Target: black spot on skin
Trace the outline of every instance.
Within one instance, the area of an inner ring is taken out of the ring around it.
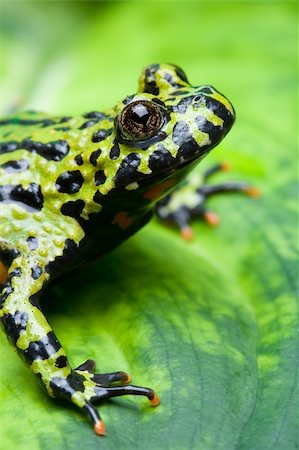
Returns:
[[[40,125],[43,127],[51,125],[56,123],[58,123],[50,119],[44,119],[34,120],[30,119],[10,118],[12,119],[8,119],[2,120],[0,122],[0,126],[5,125],[14,125],[29,126],[36,125],[36,126]]]
[[[85,122],[79,127],[79,129],[83,129],[91,127],[98,123],[98,121],[90,120]]]
[[[212,111],[219,117],[224,121],[223,126],[226,134],[229,129],[230,129],[233,124],[234,120],[234,116],[230,113],[224,105],[218,101],[212,98],[206,97],[206,107]]]
[[[0,154],[3,154],[12,152],[18,149],[19,147],[19,143],[16,141],[11,141],[7,142],[4,142],[0,143]]]
[[[190,138],[187,142],[182,143],[178,150],[178,152],[176,158],[180,164],[181,162],[181,158],[185,158],[183,159],[188,160],[195,158],[198,155],[203,154],[205,153],[209,146],[210,145],[207,145],[199,147],[195,140],[191,136]]]
[[[104,184],[106,180],[106,176],[104,170],[100,170],[95,173],[95,184],[96,186]]]
[[[180,67],[176,66],[173,67],[175,67],[175,71],[177,75],[182,81],[187,83],[189,84],[187,77],[185,73]]]
[[[29,300],[32,306],[33,306],[40,310],[40,308],[41,310],[39,301],[40,295],[40,291],[36,293],[29,297]]]
[[[51,119],[44,119],[41,124],[43,128],[44,127],[47,127],[51,125],[56,124],[56,121],[55,121]]]
[[[163,76],[163,78],[171,84],[175,83],[173,84],[176,85],[176,84],[173,79],[172,74],[168,73],[165,73]]]
[[[9,268],[16,257],[19,256],[19,252],[15,249],[5,248],[4,246],[2,249],[0,245],[0,260],[4,265],[5,267]]]
[[[11,285],[10,283],[5,283],[4,288],[3,286],[2,291],[0,295],[0,308],[2,308],[5,302],[8,297],[14,290]]]
[[[28,314],[25,312],[20,311],[16,311],[15,314],[5,314],[2,320],[5,332],[8,337],[14,345],[15,345],[20,335],[26,328],[28,320]]]
[[[159,95],[159,88],[156,83],[155,81],[147,81],[144,88],[144,92],[149,93],[153,95]]]
[[[140,155],[136,153],[130,153],[122,162],[116,174],[115,179],[115,186],[118,187],[125,186],[136,180],[138,178],[137,171],[138,168],[140,163]]]
[[[180,89],[180,90],[170,92],[172,93],[170,94],[176,97],[179,96],[183,96],[190,95],[190,92],[189,91]]]
[[[110,117],[101,112],[96,111],[92,111],[83,115],[84,118],[93,119],[97,119],[97,121],[105,120],[106,119]]]
[[[114,142],[112,149],[111,147],[110,155],[109,155],[111,160],[115,160],[119,157],[120,153],[120,149],[118,143],[116,142]]]
[[[56,359],[55,364],[55,366],[59,368],[62,368],[67,366],[67,360],[66,356],[62,355],[61,355]]]
[[[74,260],[77,255],[78,251],[78,246],[74,241],[70,239],[66,239],[64,248],[63,253],[61,256],[57,256],[54,260],[48,263],[45,268],[45,271],[51,275],[61,271],[64,268],[67,261]]]
[[[174,143],[179,146],[183,144],[186,141],[190,140],[191,136],[187,123],[183,121],[178,121],[175,125],[173,131],[173,135],[172,135]]]
[[[73,194],[77,192],[81,189],[84,179],[80,171],[76,170],[77,171],[67,171],[63,173],[58,177],[56,181],[55,186],[58,191],[62,193]]]
[[[155,75],[156,73],[159,69],[160,65],[158,64],[154,64],[152,65],[147,67],[145,71],[145,79],[144,92],[148,93],[159,96],[159,89],[156,83]]]
[[[92,142],[94,143],[99,142],[104,140],[109,136],[112,134],[113,129],[111,128],[109,129],[105,129],[99,130],[94,133],[92,137]]]
[[[175,126],[173,132],[173,140],[175,144],[179,146],[178,152],[176,158],[180,164],[182,161],[182,157],[185,161],[191,159],[202,153],[206,150],[206,146],[199,147],[194,139],[191,134],[188,125],[183,121],[179,121]]]
[[[83,164],[83,159],[81,155],[82,154],[78,154],[74,159],[74,160],[78,166],[84,165]]]
[[[29,167],[29,163],[28,161],[24,159],[19,159],[21,160],[12,160],[2,164],[0,167],[1,168],[7,173],[11,173],[20,172],[27,170]]]
[[[73,118],[70,116],[65,116],[63,117],[59,120],[59,123],[63,123],[67,122]]]
[[[50,382],[50,386],[52,390],[55,397],[58,398],[66,399],[70,399],[73,394],[76,391],[70,382],[69,377],[65,378],[61,377],[52,377]]]
[[[146,71],[146,75],[151,74],[149,75],[154,75],[159,69],[160,68],[160,64],[156,63],[157,64],[151,64],[151,65],[147,67]]]
[[[20,268],[19,267],[10,272],[3,287],[1,292],[0,293],[0,308],[1,308],[8,297],[13,291],[14,289],[12,288],[11,281],[13,277],[20,277],[22,273]]]
[[[161,144],[160,145],[159,143],[158,148],[155,152],[154,151],[150,157],[149,162],[149,166],[150,168],[154,173],[162,171],[167,169],[173,166],[174,164],[174,159],[169,151]]]
[[[105,195],[101,194],[98,190],[94,195],[93,200],[95,203],[103,205],[103,204],[107,198],[107,195]]]
[[[98,150],[93,151],[90,156],[90,163],[94,166],[98,165],[97,164],[97,161],[102,152],[102,150],[100,149],[96,149]]]
[[[27,243],[30,250],[34,250],[38,248],[38,238],[33,236],[29,236],[27,239]]]
[[[19,149],[23,149],[29,152],[34,154],[38,154],[44,158],[48,160],[56,161],[60,161],[67,155],[69,151],[69,147],[68,142],[64,140],[60,140],[44,143],[32,140],[28,138],[20,142],[13,141],[0,143],[0,154],[9,153]]]
[[[73,385],[76,389],[78,391],[84,392],[85,390],[84,382],[86,381],[84,377],[80,374],[75,372],[73,372],[72,377],[72,383]]]
[[[164,102],[158,98],[152,98],[152,99],[151,101],[155,103],[160,105],[161,106],[165,108],[166,106]]]
[[[68,131],[72,129],[69,127],[55,127],[55,130],[60,131]]]
[[[41,360],[39,359],[45,360],[56,353],[61,347],[61,346],[54,333],[52,331],[38,341],[32,342],[31,341],[27,349],[23,352],[27,362],[31,363],[36,360]]]
[[[31,274],[32,278],[36,280],[37,279],[40,277],[43,271],[42,267],[41,267],[37,265],[33,266],[31,270]]]
[[[176,82],[173,77],[172,74],[168,73],[165,73],[163,77],[172,87],[177,88],[183,87],[185,86],[181,84]]]
[[[123,104],[126,105],[132,102],[135,96],[134,94],[129,96],[128,96],[123,100]]]
[[[13,277],[21,277],[22,273],[22,271],[20,267],[18,267],[14,269],[10,274],[10,280]]]
[[[27,188],[23,188],[22,185],[6,185],[0,186],[0,202],[7,203],[15,203],[22,207],[28,211],[32,212],[37,210],[41,210],[43,206],[43,197],[40,186],[35,183],[30,183]]]
[[[209,134],[211,141],[216,143],[217,140],[220,140],[223,134],[223,128],[219,126],[213,125],[213,123],[208,121],[204,116],[198,115],[195,119],[196,124],[199,130],[201,131]]]
[[[32,153],[36,153],[48,160],[60,161],[68,154],[69,150],[69,145],[67,141],[63,140],[59,140],[46,143],[36,142],[29,139],[25,139],[25,140],[21,142],[19,148],[27,150]]]
[[[211,88],[207,86],[208,87],[203,87],[198,89],[198,93],[199,92],[210,94],[213,94],[213,92]]]
[[[72,118],[70,117],[63,117],[57,120],[49,119],[50,118],[38,119],[24,119],[16,117],[11,117],[13,118],[5,119],[0,121],[0,126],[7,125],[13,125],[30,126],[34,125],[43,127],[47,127],[55,124],[63,123],[68,121]],[[32,114],[37,114],[34,112],[29,112]]]
[[[72,217],[79,221],[83,220],[80,216],[82,212],[85,205],[85,202],[81,199],[79,199],[75,201],[69,201],[61,206],[61,212],[63,215]]]
[[[185,113],[190,105],[191,105],[193,98],[193,96],[189,96],[182,98],[178,103],[178,104],[173,106],[172,109],[174,112]]]

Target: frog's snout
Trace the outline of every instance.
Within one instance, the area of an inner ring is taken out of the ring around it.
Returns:
[[[229,131],[233,124],[235,120],[235,111],[233,106],[229,100],[222,94],[212,86],[205,86],[198,91],[205,96],[205,103],[207,108],[212,111],[218,117],[223,121],[223,127]]]
[[[209,137],[210,144],[209,145],[209,149],[211,149],[221,141],[231,128],[235,120],[235,112],[233,107],[229,100],[212,86],[207,85],[196,88],[196,93],[193,100],[193,105],[198,107],[198,115],[195,119],[199,131],[206,133]]]

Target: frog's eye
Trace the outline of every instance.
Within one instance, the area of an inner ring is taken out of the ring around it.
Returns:
[[[163,124],[163,118],[161,108],[153,102],[143,100],[132,102],[125,107],[120,113],[118,117],[118,124],[123,138],[129,140],[133,139],[144,140],[149,138],[156,134]]]

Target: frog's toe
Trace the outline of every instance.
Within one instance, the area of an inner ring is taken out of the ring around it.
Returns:
[[[96,369],[96,363],[94,360],[90,359],[88,359],[82,364],[78,366],[75,370],[76,371],[87,371],[90,373],[94,373]]]
[[[84,376],[84,371],[94,375],[90,379],[96,384],[103,386],[108,386],[110,383],[119,382],[127,383],[131,381],[131,377],[128,373],[121,371],[114,372],[110,373],[98,374],[100,373],[95,373],[96,368],[96,364],[94,360],[88,359],[87,361],[77,367],[74,371]]]
[[[106,433],[106,429],[105,425],[100,416],[97,410],[90,402],[86,402],[84,406],[84,409],[87,415],[91,420],[92,421],[94,430],[97,435],[104,436]]]
[[[92,379],[97,385],[106,386],[110,384],[111,383],[118,382],[122,382],[127,383],[131,381],[131,377],[128,373],[121,371],[116,372],[103,374],[95,374]]]
[[[114,397],[129,395],[133,395],[146,396],[152,406],[158,406],[160,402],[159,398],[155,392],[155,391],[149,388],[131,385],[119,386],[110,387],[98,385],[94,387],[95,396],[92,399],[93,402],[102,400]]]
[[[204,219],[207,224],[213,227],[217,226],[219,223],[219,216],[213,211],[209,210],[205,210],[202,215]]]

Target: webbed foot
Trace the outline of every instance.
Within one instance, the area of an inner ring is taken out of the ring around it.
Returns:
[[[251,197],[259,197],[259,191],[251,185],[245,182],[228,182],[216,185],[212,185],[206,184],[207,179],[217,172],[230,170],[230,166],[225,163],[213,166],[202,174],[194,173],[189,176],[183,184],[163,199],[156,204],[156,212],[159,218],[167,223],[174,224],[180,228],[182,236],[187,240],[192,239],[193,235],[190,223],[193,218],[199,217],[206,221],[211,226],[216,226],[219,222],[219,218],[217,214],[206,206],[207,201],[212,195],[224,193],[240,192]]]
[[[91,420],[93,424],[95,433],[99,435],[105,435],[106,431],[105,426],[94,404],[99,401],[115,397],[127,395],[136,395],[145,396],[149,399],[151,406],[158,406],[160,402],[156,393],[150,388],[124,384],[118,385],[113,385],[113,383],[127,383],[132,380],[129,374],[121,371],[112,373],[100,374],[94,373],[96,366],[94,360],[88,360],[73,370],[70,376],[63,380],[52,380],[51,385],[55,397],[66,397],[72,402],[82,409]]]

